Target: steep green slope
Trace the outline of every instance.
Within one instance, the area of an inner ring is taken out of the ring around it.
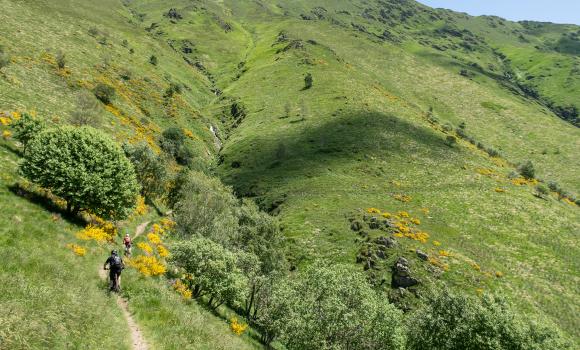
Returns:
[[[574,63],[578,57],[535,49],[532,43],[516,44],[525,26],[501,20],[508,29],[494,29],[496,19],[473,18],[449,12],[435,11],[408,1],[366,3],[317,1],[313,2],[176,2],[171,4],[183,18],[171,20],[163,17],[169,6],[155,1],[135,1],[130,5],[145,14],[144,26],[158,22],[162,38],[193,41],[196,49],[195,57],[217,77],[216,82],[223,94],[204,110],[224,121],[225,146],[221,153],[220,174],[243,196],[255,197],[264,207],[280,213],[296,264],[303,264],[318,256],[352,263],[364,243],[350,229],[346,218],[360,215],[361,209],[375,207],[392,213],[403,209],[422,219],[421,228],[432,235],[428,243],[402,239],[402,255],[409,248],[420,248],[437,257],[442,249],[457,256],[449,260],[450,269],[439,277],[430,272],[430,267],[417,262],[416,271],[427,282],[439,278],[460,289],[475,293],[479,288],[504,291],[524,309],[547,314],[571,333],[577,328],[578,290],[567,282],[578,277],[576,233],[578,229],[578,209],[572,204],[534,198],[532,185],[517,186],[507,177],[517,163],[530,159],[535,163],[539,178],[557,181],[573,192],[577,190],[578,129],[557,117],[510,74],[517,70],[518,77],[529,69],[516,57],[534,49],[538,61],[553,62],[556,56]],[[465,132],[475,141],[498,150],[505,159],[491,158],[465,141],[451,148],[444,142],[462,122],[466,125]],[[569,93],[551,94],[560,80],[532,80],[546,96],[560,103],[573,103],[574,79]],[[303,77],[308,71],[314,76],[314,88],[303,90]],[[393,198],[397,193],[413,197],[407,204]],[[376,272],[389,278],[388,267]],[[575,27],[557,27],[562,31],[573,31]],[[440,125],[453,124],[446,133]],[[568,65],[556,70],[563,76]],[[429,208],[429,215],[421,214],[421,208]],[[382,231],[371,231],[373,237]]]
[[[579,129],[554,113],[572,105],[579,107],[578,55],[574,48],[578,27],[530,23],[515,23],[492,17],[476,18],[448,11],[434,10],[408,0],[346,1],[252,1],[158,0],[104,1],[97,5],[84,1],[0,1],[3,20],[0,29],[7,34],[0,41],[13,58],[0,77],[0,110],[34,110],[54,123],[67,122],[78,92],[104,82],[116,88],[117,98],[101,112],[104,121],[100,126],[121,141],[146,141],[155,146],[159,132],[172,125],[188,129],[200,163],[206,166],[214,161],[214,139],[208,129],[212,124],[223,141],[216,172],[242,196],[254,198],[262,207],[280,216],[288,240],[291,262],[299,269],[318,257],[355,264],[379,236],[390,235],[399,243],[367,273],[403,309],[421,301],[409,292],[399,299],[389,286],[391,266],[399,255],[411,259],[413,275],[422,280],[417,295],[442,284],[467,293],[498,292],[505,294],[525,312],[550,318],[577,340],[579,335],[578,236],[580,219],[577,205],[552,193],[542,199],[535,196],[535,183],[510,178],[518,163],[532,159],[539,179],[558,182],[565,190],[578,194],[580,182],[578,175]],[[401,210],[420,220],[411,226],[430,235],[413,236],[372,228],[370,216],[388,212],[406,222]],[[167,315],[152,314],[145,305],[158,302],[155,292],[139,292],[140,284],[131,282],[139,307],[137,314],[158,340],[164,339],[167,329],[154,333],[156,319]],[[56,68],[55,57],[59,49],[67,55],[65,70]],[[350,220],[359,221],[370,238],[352,231]],[[430,254],[430,261],[424,262],[415,255],[415,248]],[[312,73],[314,86],[304,90],[304,75]],[[181,85],[181,94],[168,94],[171,83]],[[171,317],[184,322],[185,312],[181,309]],[[502,157],[490,157],[484,149],[496,149]],[[207,332],[195,339],[210,342]],[[150,63],[152,54],[159,58],[157,66]]]

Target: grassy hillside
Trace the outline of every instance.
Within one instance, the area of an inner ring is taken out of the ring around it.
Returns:
[[[526,22],[516,23],[493,17],[477,17],[429,8],[410,0],[344,1],[263,1],[147,0],[105,1],[95,4],[85,1],[1,1],[0,44],[12,58],[0,75],[0,111],[33,111],[53,125],[72,121],[79,93],[104,82],[117,90],[113,103],[100,109],[100,127],[121,142],[147,141],[156,150],[160,132],[173,125],[186,130],[198,167],[211,168],[242,197],[249,197],[280,218],[286,236],[292,265],[300,269],[318,258],[355,264],[362,270],[377,237],[388,235],[399,242],[366,273],[398,305],[405,309],[421,302],[416,296],[442,285],[470,294],[497,292],[505,295],[526,314],[549,318],[578,341],[580,304],[578,251],[579,210],[572,197],[580,193],[579,163],[580,133],[571,116],[573,107],[580,108],[580,59],[577,48],[579,26]],[[148,338],[159,348],[182,348],[188,344],[203,344],[198,348],[236,348],[255,345],[245,338],[231,338],[226,325],[195,305],[183,305],[162,281],[142,280],[128,273],[127,293]],[[21,224],[4,223],[10,230],[2,235],[2,254],[15,255],[12,244],[38,245],[39,256],[66,257],[70,282],[81,282],[72,270],[76,258],[62,248],[45,246],[42,240],[17,240],[10,229],[43,222],[51,223],[41,234],[48,238],[77,228],[62,221],[50,222],[51,215],[7,190],[16,181],[16,158],[9,141],[2,154],[2,171],[7,173],[1,206],[23,219]],[[400,256],[407,257],[420,284],[416,292],[397,297],[389,286],[392,263]],[[114,306],[102,295],[90,259],[98,259],[91,254],[81,264],[93,281],[88,300],[110,311],[111,321],[97,330],[105,335],[116,321]],[[531,159],[540,182],[554,181],[571,194],[559,199],[556,192],[537,197],[538,180],[525,181],[516,173],[518,164]],[[371,224],[390,217],[413,229],[411,234]],[[35,334],[33,343],[64,347],[60,336]],[[55,284],[46,291],[74,304],[74,296],[63,297]],[[215,127],[224,147],[219,152],[209,126]],[[56,58],[61,51],[66,57],[65,69],[58,68]],[[20,215],[14,201],[30,209],[31,215]],[[23,273],[31,279],[42,276],[34,267]],[[352,221],[361,222],[363,233],[351,230]],[[425,251],[431,258],[423,262],[414,250]],[[313,76],[313,87],[305,88],[305,74]],[[9,344],[25,347],[22,339],[11,339]],[[19,300],[16,307],[36,308]],[[8,321],[12,330],[22,321]],[[127,339],[109,339],[120,344]]]

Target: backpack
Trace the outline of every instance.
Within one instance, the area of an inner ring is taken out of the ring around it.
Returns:
[[[123,266],[121,258],[118,256],[112,256],[112,258],[110,264],[110,268],[116,270],[121,270]]]

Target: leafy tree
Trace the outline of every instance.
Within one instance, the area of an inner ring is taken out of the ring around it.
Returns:
[[[389,304],[373,290],[366,280],[363,274],[355,272],[347,265],[335,265],[331,266],[315,263],[308,269],[291,280],[287,280],[273,284],[271,297],[263,299],[263,311],[258,317],[258,326],[265,335],[266,341],[271,341],[278,336],[288,350],[299,349],[303,350],[314,349],[404,349],[405,337],[402,326],[402,313],[393,306]]]
[[[192,293],[193,297],[198,298],[205,295],[209,297],[208,305],[215,309],[225,302],[234,304],[238,301],[246,283],[245,278],[237,264],[237,259],[235,254],[227,250],[221,245],[209,239],[201,237],[195,237],[186,241],[181,241],[172,246],[171,253],[172,251],[171,260],[176,267],[184,269],[188,273],[193,274],[192,289]]]
[[[186,136],[182,129],[175,127],[171,127],[162,132],[162,137],[160,141],[160,145],[163,150],[174,158],[178,164],[186,166],[192,166],[194,158],[194,153],[192,149],[186,144]]]
[[[304,79],[305,84],[304,88],[305,90],[310,89],[313,85],[313,78],[311,74],[312,73],[307,73]]]
[[[534,166],[532,162],[529,160],[522,164],[518,167],[518,171],[523,177],[527,179],[531,179],[535,178],[535,170]]]
[[[86,125],[91,126],[95,126],[99,125],[101,120],[100,115],[101,107],[97,99],[93,95],[86,91],[84,91],[78,94],[76,108],[71,114],[71,124],[77,126],[82,126]]]
[[[102,83],[98,83],[94,89],[93,92],[96,98],[98,99],[105,104],[110,104],[115,95],[115,90],[112,86]]]
[[[210,238],[226,246],[231,246],[230,242],[235,236],[238,229],[238,219],[236,213],[237,200],[232,193],[231,189],[223,185],[219,179],[211,177],[199,172],[190,171],[184,181],[181,185],[181,189],[178,195],[179,199],[174,209],[178,231],[184,235],[191,236],[196,234]]]
[[[19,119],[11,125],[14,132],[14,137],[23,144],[25,154],[28,145],[31,140],[45,128],[45,124],[41,121],[37,119],[26,113],[23,113]]]
[[[151,201],[153,198],[162,194],[164,189],[165,181],[167,174],[166,165],[160,157],[154,153],[147,143],[143,142],[136,145],[124,144],[123,149],[127,157],[134,166],[137,178],[141,186],[141,193],[143,196]]]
[[[511,349],[515,350],[534,349],[540,350],[565,349],[569,348],[557,330],[550,326],[541,326],[524,320],[518,317],[503,299],[492,296],[485,296],[480,300],[464,295],[455,295],[448,292],[443,292],[432,297],[427,306],[417,312],[409,318],[409,338],[408,346],[410,350],[429,349],[452,350]]]
[[[126,217],[135,204],[137,195],[139,190],[134,169],[120,147],[111,139],[103,133],[90,127],[62,127],[44,130],[34,137],[30,143],[20,168],[23,175],[31,181],[47,189],[67,201],[67,210],[74,214],[82,210],[87,210],[106,219],[120,219]]]

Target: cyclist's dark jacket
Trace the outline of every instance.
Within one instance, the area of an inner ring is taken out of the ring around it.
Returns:
[[[106,261],[105,263],[105,267],[108,263],[110,271],[110,275],[116,275],[114,274],[120,275],[122,270],[124,267],[124,263],[121,257],[117,257],[121,260],[121,266],[115,266],[114,261],[114,256],[110,256]]]

